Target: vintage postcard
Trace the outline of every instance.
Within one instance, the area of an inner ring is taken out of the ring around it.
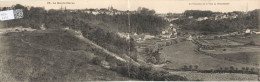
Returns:
[[[260,10],[260,0],[0,0],[0,82],[67,82],[90,81],[260,81],[259,72],[260,58],[260,32],[259,28]]]

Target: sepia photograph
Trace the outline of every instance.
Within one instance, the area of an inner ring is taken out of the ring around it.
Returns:
[[[0,82],[63,82],[96,81],[260,81],[260,28],[260,1],[258,0],[0,0]]]

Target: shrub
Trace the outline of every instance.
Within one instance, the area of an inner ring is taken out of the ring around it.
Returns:
[[[200,66],[196,65],[194,67],[195,70],[198,70],[198,67]]]
[[[246,67],[245,70],[248,71],[249,71],[249,67]]]
[[[92,63],[96,65],[100,65],[102,60],[102,59],[98,57],[94,57],[92,60]]]
[[[184,77],[176,75],[168,75],[164,77],[164,80],[167,81],[187,81],[188,79]]]
[[[172,81],[177,81],[188,80],[187,78],[175,75],[173,75],[166,71],[161,71],[152,69],[152,67],[148,66],[142,66],[138,67],[133,65],[126,66],[128,65],[123,65],[125,66],[118,66],[116,69],[116,71],[126,76],[130,76],[128,77],[132,78],[148,81],[167,81],[165,80]]]
[[[188,66],[184,65],[182,69],[184,70],[188,70]]]
[[[251,72],[254,72],[255,68],[251,68],[251,70],[250,68]]]
[[[229,70],[229,68],[227,67],[225,67],[225,72],[228,72]]]
[[[191,65],[189,65],[189,69],[192,70],[193,68],[193,66]]]

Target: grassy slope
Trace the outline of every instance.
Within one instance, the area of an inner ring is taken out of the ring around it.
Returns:
[[[9,81],[11,77],[19,81],[34,81],[32,82],[39,81],[69,81],[92,80],[131,80],[115,72],[108,70],[96,65],[91,64],[91,59],[96,56],[91,51],[91,46],[81,41],[74,37],[72,33],[68,31],[54,30],[48,30],[46,31],[24,32],[14,33],[10,33],[4,36],[3,37],[2,42],[4,41],[8,44],[9,48],[5,54],[1,54],[1,58],[4,59],[3,64],[5,66],[1,67],[7,76],[5,81]]]
[[[259,66],[259,60],[258,62],[259,58],[258,60],[259,56],[259,50],[260,48],[255,46],[249,46],[247,47],[228,48],[217,48],[216,51],[204,51],[206,52],[215,54],[216,55],[211,55],[216,58],[223,59],[236,62],[240,63],[253,65],[258,66]],[[226,51],[222,51],[225,49],[226,49]]]

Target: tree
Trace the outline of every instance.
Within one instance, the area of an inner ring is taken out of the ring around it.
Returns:
[[[238,68],[235,68],[235,71],[238,71]]]
[[[184,65],[183,70],[187,70],[188,68],[188,66]]]
[[[251,70],[250,68],[251,72],[254,72],[255,68],[251,68]]]
[[[145,15],[154,15],[156,13],[155,10],[150,10],[147,8],[143,8],[145,7],[141,8],[143,7],[139,7],[137,10],[138,13]]]
[[[246,69],[245,67],[242,67],[242,71],[243,73],[247,70]]]
[[[255,45],[255,42],[253,40],[249,42],[248,45]]]
[[[211,11],[207,11],[193,10],[187,10],[183,13],[187,16],[193,16],[194,18],[203,17],[208,17],[212,15],[214,13]]]
[[[198,67],[200,66],[196,65],[194,67],[195,70],[198,70]]]
[[[98,57],[94,57],[92,60],[92,63],[96,65],[100,65],[102,60],[102,59]]]
[[[246,67],[245,70],[248,71],[249,71],[249,67]]]
[[[192,70],[193,68],[193,66],[191,65],[189,65],[189,69]]]
[[[232,66],[230,66],[230,70],[234,70],[234,67]]]
[[[220,70],[223,70],[222,66],[221,68],[220,66]]]
[[[225,71],[228,72],[229,70],[229,68],[227,67],[225,67]]]
[[[93,11],[95,11],[95,9],[91,9],[93,8],[89,9],[91,15],[92,13],[93,15]]]
[[[14,7],[14,9],[27,9],[27,8],[20,4],[16,4]]]

